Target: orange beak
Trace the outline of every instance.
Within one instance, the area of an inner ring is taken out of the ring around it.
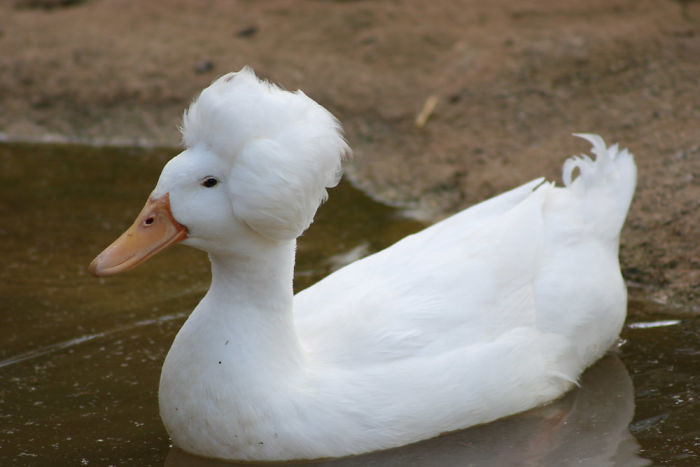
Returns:
[[[170,207],[169,194],[168,193],[158,198],[150,198],[132,225],[115,241],[91,262],[88,269],[94,276],[106,276],[116,274],[133,268],[167,247],[185,239],[188,234],[187,228],[179,223],[173,218]]]

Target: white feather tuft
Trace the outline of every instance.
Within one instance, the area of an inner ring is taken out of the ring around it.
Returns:
[[[618,171],[614,163],[620,154],[624,158],[632,157],[625,148],[620,152],[618,144],[614,144],[608,148],[602,138],[598,134],[575,133],[573,135],[586,140],[593,145],[591,152],[595,155],[595,161],[586,155],[574,156],[566,160],[563,166],[562,176],[564,185],[568,187],[573,185],[579,178],[583,180],[583,185],[589,185],[597,180],[601,180]],[[573,172],[577,167],[581,173],[578,178],[574,179]]]
[[[617,244],[619,232],[625,219],[632,199],[636,184],[636,168],[633,155],[626,149],[619,150],[617,143],[607,148],[604,141],[600,136],[593,134],[573,134],[590,142],[593,146],[592,153],[596,156],[594,161],[586,155],[574,156],[566,160],[563,166],[562,177],[565,186],[575,194],[586,200],[587,207],[585,211],[590,221],[596,220],[599,231],[609,230],[611,239]],[[574,179],[573,173],[577,167],[581,173]],[[604,229],[601,225],[609,226]]]
[[[350,152],[343,136],[340,123],[324,108],[300,91],[289,92],[258,78],[250,68],[246,67],[240,71],[222,76],[205,89],[184,114],[182,130],[184,144],[188,147],[203,145],[231,164],[229,184],[235,213],[258,233],[275,240],[292,239],[301,234],[310,224],[319,205],[327,197],[326,188],[335,186],[340,179],[342,158]]]

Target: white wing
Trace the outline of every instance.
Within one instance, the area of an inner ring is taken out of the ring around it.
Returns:
[[[532,190],[543,182],[538,179],[466,210],[405,239],[380,252],[344,267],[296,296],[294,306],[298,332],[305,347],[320,359],[352,366],[409,357],[433,355],[481,342],[489,342],[507,330],[535,324],[533,285],[543,242],[542,204],[548,190]]]

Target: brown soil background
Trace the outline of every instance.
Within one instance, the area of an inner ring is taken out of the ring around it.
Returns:
[[[638,191],[622,236],[621,261],[633,300],[651,300],[677,312],[698,312],[700,195],[700,2],[663,0],[531,0],[329,1],[99,0],[8,0],[0,2],[0,140],[65,141],[99,144],[178,146],[177,126],[185,105],[215,77],[249,63],[259,74],[290,89],[301,88],[342,120],[355,155],[346,168],[352,181],[382,201],[410,208],[431,221],[540,175],[557,180],[565,156],[589,150],[587,143],[571,137],[571,132],[595,132],[634,151],[639,168]],[[438,103],[422,127],[415,125],[415,118],[431,95]]]

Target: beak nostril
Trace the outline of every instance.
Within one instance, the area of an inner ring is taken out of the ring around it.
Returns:
[[[150,217],[146,219],[145,222],[146,225],[150,225],[154,222],[154,218],[152,217]]]

